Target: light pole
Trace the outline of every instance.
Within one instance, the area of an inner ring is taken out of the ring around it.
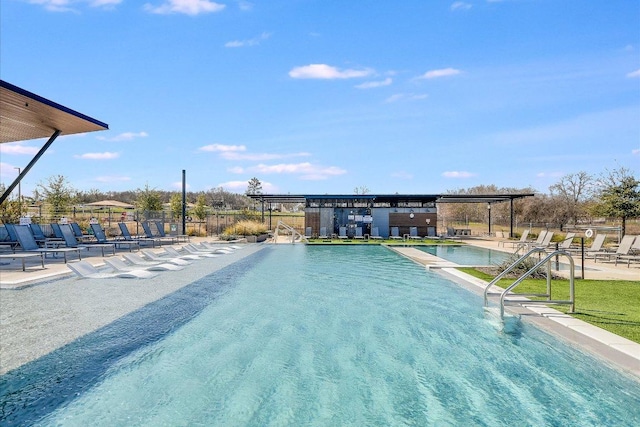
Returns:
[[[490,238],[491,236],[491,205],[489,202],[487,206],[488,212],[488,232]]]

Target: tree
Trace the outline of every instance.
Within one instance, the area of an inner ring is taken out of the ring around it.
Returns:
[[[622,235],[626,233],[626,222],[627,218],[640,217],[640,182],[638,178],[634,177],[629,169],[622,167],[615,170],[608,170],[598,179],[599,193],[599,202],[595,207],[596,213],[609,217],[621,218]]]
[[[591,197],[593,190],[593,177],[584,171],[573,174],[569,174],[562,177],[559,182],[549,187],[551,195],[558,199],[559,205],[557,208],[557,216],[561,224],[566,223],[568,219],[572,219],[574,224],[578,223],[580,217],[584,215],[584,211],[581,206]]]
[[[248,181],[248,186],[246,192],[247,195],[253,195],[262,194],[262,185],[259,179],[255,177],[254,177]]]
[[[357,195],[359,194],[364,195],[370,193],[370,191],[368,187],[364,186],[361,186],[354,188],[354,194]]]
[[[57,175],[48,178],[48,183],[46,184],[39,183],[37,186],[40,190],[45,203],[49,205],[54,215],[62,214],[68,211],[70,207],[74,202],[76,198],[76,192],[67,181],[65,177],[61,175]]]
[[[207,212],[207,200],[205,194],[201,194],[197,197],[195,206],[193,210],[193,215],[197,218],[199,223],[198,226],[200,232],[200,223],[206,218]]]
[[[181,218],[182,216],[182,198],[181,194],[177,193],[173,193],[171,197],[169,202],[170,206],[170,210],[173,218]]]
[[[21,215],[21,202],[18,200],[12,200],[6,199],[0,206],[0,220],[4,223],[17,223]],[[4,193],[5,189],[4,184],[0,184],[0,194]]]
[[[144,211],[158,211],[162,210],[162,201],[158,192],[154,189],[149,188],[148,184],[146,184],[144,189],[137,189],[137,198],[136,203],[138,208]]]

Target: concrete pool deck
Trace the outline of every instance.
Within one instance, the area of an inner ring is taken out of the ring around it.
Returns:
[[[94,281],[78,280],[73,282],[73,287],[61,286],[58,279],[73,276],[61,259],[47,258],[44,270],[38,262],[28,263],[26,271],[22,272],[21,259],[0,267],[0,374],[19,366],[104,325],[143,305],[161,298],[187,284],[180,276],[180,272],[163,272],[162,275],[174,274],[176,281],[159,285],[136,280],[118,288],[119,292],[112,292],[113,284],[107,281]],[[515,309],[520,315],[552,333],[561,336],[640,378],[640,345],[547,307],[525,307]],[[411,247],[393,246],[394,250],[422,265],[438,271],[473,291],[481,293],[486,283],[456,270],[457,265]],[[587,279],[640,280],[640,268],[636,265],[629,268],[625,265],[615,266],[611,263],[595,263],[587,261],[584,266],[591,268],[587,272]],[[222,268],[263,248],[263,244],[243,244],[243,249],[231,254],[215,258],[216,268]],[[495,239],[464,239],[466,244],[508,252]],[[94,252],[85,251],[82,258],[97,266],[105,265],[103,258]],[[30,295],[27,299],[16,298],[16,294],[22,294],[22,288]],[[202,275],[212,271],[210,266],[202,269]],[[194,243],[212,239],[192,238]],[[64,301],[64,304],[52,304],[56,301]],[[23,331],[30,332],[25,337]]]

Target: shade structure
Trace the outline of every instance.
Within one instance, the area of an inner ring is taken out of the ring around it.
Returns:
[[[67,135],[97,131],[108,130],[107,124],[54,102],[4,81],[0,79],[0,143],[4,143],[43,138],[48,138],[47,142],[43,145],[27,166],[23,168],[18,176],[5,190],[0,196],[0,204],[4,202],[13,190],[59,135]]]
[[[131,209],[135,208],[135,206],[127,203],[114,200],[101,200],[103,201],[99,201],[85,204],[85,206],[102,207],[114,207],[118,208]]]

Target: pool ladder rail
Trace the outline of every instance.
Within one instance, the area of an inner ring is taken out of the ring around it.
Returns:
[[[297,242],[304,242],[308,241],[308,238],[297,231],[291,226],[285,223],[281,220],[279,220],[275,229],[273,243],[277,242],[279,234],[281,233],[289,235],[291,239],[291,243],[293,244]]]
[[[570,309],[569,314],[575,312],[574,273],[574,261],[570,253],[565,250],[556,250],[548,254],[545,249],[540,247],[535,247],[528,251],[502,272],[498,275],[485,287],[484,294],[484,306],[488,309],[489,301],[488,297],[490,288],[520,264],[533,255],[544,253],[544,257],[540,259],[537,263],[500,293],[500,318],[504,321],[504,306],[508,295],[517,295],[510,292],[515,288],[534,272],[546,264],[547,270],[546,281],[547,289],[545,294],[517,294],[518,297],[545,297],[548,299],[542,300],[528,300],[519,302],[528,305],[534,305],[563,304],[570,305]],[[561,255],[566,256],[569,261],[570,272],[569,277],[569,300],[551,300],[551,285],[552,284],[551,267],[552,259]]]

